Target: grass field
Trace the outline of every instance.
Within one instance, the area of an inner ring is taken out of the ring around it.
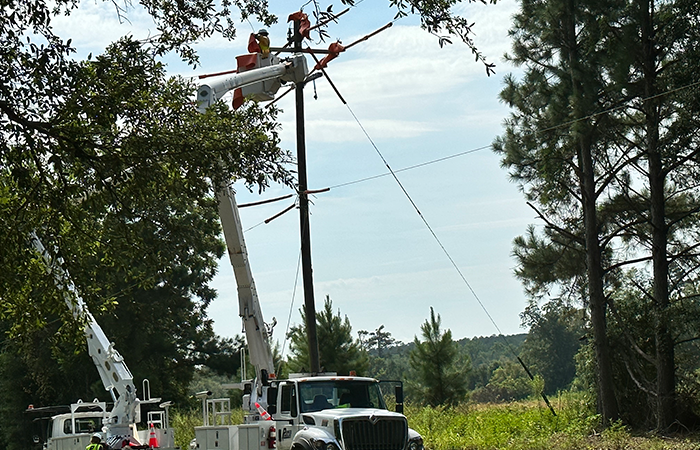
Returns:
[[[620,424],[601,431],[598,427],[598,420],[591,401],[586,395],[567,393],[551,400],[556,416],[540,401],[524,401],[505,404],[467,404],[449,408],[435,408],[406,405],[405,412],[410,426],[423,435],[426,450],[700,450],[700,434],[679,436],[646,436],[636,435]],[[176,444],[186,450],[190,441],[194,436],[194,426],[202,424],[201,412],[192,411],[188,413],[173,413],[172,424],[176,431]],[[238,410],[232,423],[241,423],[242,411]]]
[[[552,400],[556,416],[541,402],[529,401],[495,405],[463,405],[452,408],[432,408],[408,406],[405,411],[411,427],[421,433],[427,450],[572,450],[576,449],[587,450],[700,450],[700,435],[667,437],[651,436],[636,436],[625,427],[617,424],[603,431],[597,430],[598,418],[594,413],[590,399],[581,394],[567,394]]]

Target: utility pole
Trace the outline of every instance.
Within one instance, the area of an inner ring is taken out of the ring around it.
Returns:
[[[306,165],[305,133],[304,116],[304,82],[296,84],[295,90],[296,98],[296,122],[299,202],[300,216],[301,250],[302,269],[306,323],[309,348],[310,371],[315,374],[321,372],[318,345],[313,280],[311,257],[310,229],[309,224],[308,189]],[[303,37],[300,32],[300,20],[294,20],[294,51],[301,54]]]

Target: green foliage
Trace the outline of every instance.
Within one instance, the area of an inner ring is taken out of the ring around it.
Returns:
[[[410,368],[408,356],[409,350],[399,353],[394,353],[381,357],[372,354],[368,354],[369,364],[367,375],[378,379],[406,381]]]
[[[211,363],[219,370],[235,372],[239,360],[231,343],[215,337],[205,310],[216,294],[209,286],[224,248],[220,239],[214,187],[235,177],[262,188],[273,179],[287,179],[287,153],[279,149],[274,112],[264,112],[252,104],[235,113],[219,106],[202,115],[193,110],[191,100],[192,86],[185,80],[167,77],[163,67],[144,44],[123,38],[93,60],[56,67],[56,85],[51,85],[53,73],[34,72],[39,79],[1,85],[0,89],[32,89],[35,82],[40,84],[30,101],[25,91],[2,97],[0,127],[4,137],[0,145],[0,223],[5,231],[0,238],[0,327],[8,340],[1,350],[23,376],[0,379],[0,401],[10,405],[12,390],[26,394],[22,401],[40,406],[72,403],[80,398],[109,400],[91,360],[86,355],[81,323],[73,319],[43,261],[29,248],[28,235],[35,229],[50,252],[64,259],[64,269],[70,273],[81,296],[132,369],[139,391],[142,378],[149,378],[152,394],[179,402],[185,398],[195,365]],[[8,446],[20,445],[14,434],[30,431],[18,418],[23,408],[14,411],[2,410],[2,441]],[[29,67],[41,61],[27,61]]]
[[[1,238],[6,249],[1,260],[2,293],[3,314],[19,330],[42,325],[48,311],[70,321],[51,279],[33,262],[36,258],[26,247],[28,233],[34,229],[52,252],[61,255],[78,288],[91,309],[96,312],[130,296],[137,289],[146,290],[161,287],[174,295],[195,296],[204,308],[215,295],[207,285],[216,271],[216,262],[223,251],[213,195],[214,186],[233,178],[243,178],[262,187],[272,178],[287,177],[282,165],[287,155],[279,149],[273,115],[265,115],[253,106],[236,113],[220,108],[201,115],[192,109],[190,98],[192,86],[182,80],[166,77],[163,69],[140,44],[126,39],[110,47],[107,53],[74,69],[72,90],[57,107],[49,135],[42,129],[21,129],[13,140],[12,151],[4,153],[0,182],[14,193],[3,206],[1,218],[10,231]],[[19,151],[31,140],[36,156]],[[35,301],[40,292],[43,302]]]
[[[404,380],[409,369],[408,356],[408,347],[399,341],[395,340],[388,331],[384,331],[384,325],[380,325],[375,331],[371,332],[364,330],[358,332],[359,339],[368,356],[369,362],[367,374],[372,377],[379,379],[392,380]]]
[[[439,315],[435,316],[434,309],[430,307],[430,318],[421,326],[423,341],[414,337],[414,347],[409,354],[409,358],[412,371],[407,385],[408,393],[411,397],[431,406],[448,405],[456,405],[466,398],[467,375],[469,370],[469,361],[460,353],[457,343],[452,340],[452,335],[450,330],[442,332],[440,328],[441,319]]]
[[[697,449],[700,441],[697,435],[666,437],[633,436],[619,421],[601,433],[598,429],[599,417],[595,412],[595,402],[586,393],[561,393],[551,401],[558,416],[553,416],[542,402],[527,401],[501,405],[486,405],[447,407],[420,407],[408,404],[405,410],[410,426],[423,435],[426,448],[430,450],[490,450],[497,449],[520,450],[691,450]]]
[[[634,425],[667,428],[676,421],[675,381],[679,376],[674,345],[687,339],[675,324],[696,323],[694,314],[686,314],[683,291],[697,284],[698,197],[698,94],[692,76],[700,64],[697,2],[683,0],[663,2],[633,1],[624,2],[594,1],[582,2],[555,1],[522,3],[512,28],[513,50],[508,58],[523,69],[522,77],[509,76],[500,97],[514,109],[502,138],[496,140],[494,147],[545,225],[540,232],[532,228],[515,240],[516,271],[533,302],[578,303],[588,309],[595,375],[601,410],[606,421],[622,417]],[[575,349],[553,349],[549,349],[570,355]]]
[[[517,353],[525,341],[527,335],[524,333],[508,336],[496,335],[461,339],[458,342],[463,352],[467,353],[474,368],[497,361],[505,359],[514,359],[513,351]]]
[[[532,402],[522,403],[512,403],[503,405],[443,407],[438,408],[409,406],[406,410],[410,425],[423,436],[427,449],[434,450],[481,449],[508,448],[514,450],[564,448],[578,448],[595,429],[598,419],[592,408],[592,402],[583,394],[566,394],[553,402],[558,416],[552,415],[544,405]],[[562,446],[562,441],[567,441],[567,446]]]
[[[560,390],[568,389],[576,374],[575,357],[580,347],[580,338],[584,335],[582,311],[552,302],[550,302],[542,310],[535,304],[531,304],[522,315],[524,321],[530,328],[527,338],[522,348],[520,356],[529,366],[531,372],[538,374],[544,379],[545,385],[544,392],[549,395],[553,394]]]
[[[369,351],[375,350],[378,357],[382,357],[385,350],[396,345],[397,341],[391,337],[391,333],[387,331],[384,331],[384,325],[380,325],[375,331],[371,332],[359,330],[358,335],[365,348]]]
[[[202,414],[201,410],[197,411],[193,409],[189,410],[184,410],[172,408],[170,412],[170,426],[174,429],[175,437],[175,445],[181,449],[185,449],[189,448],[189,444],[195,437],[194,427],[203,425]]]
[[[530,397],[533,393],[535,387],[519,363],[511,361],[502,361],[490,376],[488,383],[484,386],[476,389],[471,395],[471,399],[477,402],[488,403],[498,403],[524,399]]]
[[[347,316],[342,318],[339,309],[337,314],[333,313],[332,302],[329,296],[326,296],[323,310],[316,313],[319,356],[322,371],[336,372],[340,375],[346,375],[353,370],[359,375],[365,374],[368,367],[368,359],[366,353],[362,350],[359,340],[352,339],[352,327]],[[306,318],[304,310],[300,310],[302,317],[302,324],[291,327],[287,337],[291,340],[290,347],[291,356],[288,361],[289,372],[307,372],[309,365],[308,337],[306,333]]]

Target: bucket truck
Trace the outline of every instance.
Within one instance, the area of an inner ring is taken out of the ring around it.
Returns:
[[[59,289],[66,289],[73,295],[65,294],[64,301],[75,319],[85,321],[85,336],[87,341],[89,354],[99,374],[106,391],[110,393],[114,405],[109,411],[106,403],[96,401],[89,403],[79,402],[71,405],[70,410],[66,411],[55,407],[43,408],[31,408],[27,411],[33,414],[49,413],[50,417],[45,438],[45,447],[49,450],[84,450],[94,433],[98,432],[110,448],[121,448],[125,446],[148,448],[149,438],[153,432],[160,448],[174,447],[174,434],[167,421],[167,409],[170,403],[161,403],[159,398],[151,399],[149,384],[144,379],[144,393],[147,397],[142,401],[137,397],[132,375],[123,358],[110,341],[78,293],[69,275],[63,268],[61,259],[52,257],[34,232],[30,235],[31,244],[41,256]],[[138,431],[136,425],[140,420],[140,406],[147,403],[158,404],[165,410],[148,412],[148,425],[158,425],[148,430]]]
[[[393,382],[395,390],[396,413],[387,409],[379,381],[371,378],[330,374],[296,374],[285,380],[276,380],[270,343],[271,327],[264,322],[246,250],[241,223],[233,191],[229,186],[218,188],[219,213],[230,259],[238,286],[239,312],[243,321],[251,362],[255,368],[255,379],[243,383],[243,406],[245,417],[243,425],[230,424],[230,399],[210,399],[208,391],[197,395],[202,401],[204,426],[195,428],[195,438],[190,445],[193,450],[366,450],[424,450],[421,435],[408,427],[407,420],[403,413],[403,394],[400,382]],[[255,86],[249,89],[252,96],[265,88],[264,83],[274,87],[281,81],[302,83],[308,80],[305,58],[301,53],[284,62],[268,61],[268,67],[250,69],[199,88],[200,112],[230,90],[240,87]]]

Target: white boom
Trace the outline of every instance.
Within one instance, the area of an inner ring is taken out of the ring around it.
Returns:
[[[265,60],[266,66],[232,74],[212,77],[209,82],[200,85],[197,91],[198,110],[203,113],[207,108],[215,103],[229,91],[254,84],[260,83],[262,89],[262,82],[269,80],[277,80],[283,82],[302,82],[308,73],[306,60],[302,54],[292,56],[288,59],[281,61],[272,55]],[[269,86],[274,92],[266,92],[272,96],[279,87],[279,83]]]
[[[267,402],[263,395],[263,385],[267,376],[273,377],[275,372],[269,341],[272,329],[264,321],[246,250],[241,223],[233,191],[229,186],[221,186],[216,193],[219,204],[218,208],[228,252],[238,287],[239,313],[242,319],[251,362],[256,371],[255,388],[251,394],[250,408],[254,409],[253,405],[257,401],[265,406]],[[296,54],[281,62],[272,56],[265,62],[266,66],[216,78],[197,89],[198,111],[204,112],[230,90],[253,85],[248,91],[255,95],[256,85],[261,89],[267,89],[265,94],[274,95],[281,82],[302,83],[308,74],[305,56]],[[272,93],[262,81],[272,80]]]
[[[264,321],[250,266],[234,192],[228,187],[224,187],[217,192],[218,208],[230,261],[232,265],[238,288],[239,308],[239,313],[243,321],[249,352],[251,364],[256,368],[256,378],[259,384],[262,380],[262,370],[267,371],[268,376],[275,373],[273,360],[269,342],[270,331]]]
[[[32,245],[41,255],[49,271],[53,276],[58,289],[67,288],[74,296],[66,295],[63,299],[75,318],[84,318],[86,323],[84,332],[87,340],[89,353],[97,369],[105,388],[110,394],[114,402],[114,406],[109,414],[108,423],[104,424],[106,429],[106,442],[114,442],[118,440],[130,441],[133,437],[131,427],[134,422],[139,402],[133,382],[133,377],[119,352],[114,348],[78,293],[69,275],[62,267],[63,261],[59,258],[54,258],[45,248],[35,233],[30,236]]]

